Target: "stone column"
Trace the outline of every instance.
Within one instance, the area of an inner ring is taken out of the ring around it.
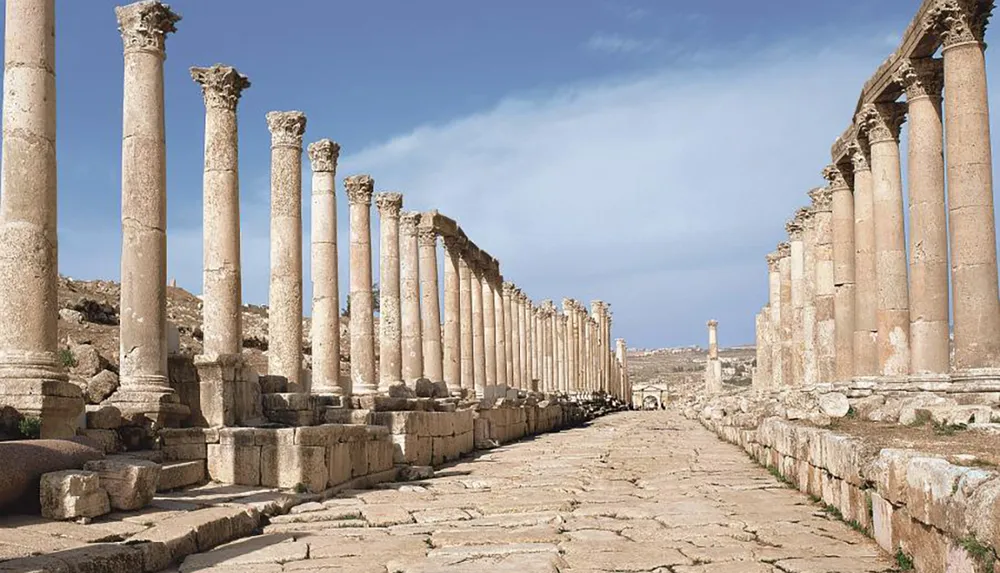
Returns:
[[[458,236],[447,236],[443,238],[445,255],[444,280],[444,321],[443,378],[446,383],[450,394],[457,395],[461,393],[463,383],[462,376],[462,364],[460,300],[461,283],[460,276],[460,266],[461,252],[464,247],[464,241]]]
[[[312,365],[312,393],[346,396],[349,392],[349,384],[340,380],[340,360],[341,350],[339,291],[338,276],[337,217],[335,180],[340,148],[338,144],[328,139],[322,139],[309,145],[308,150],[312,171],[311,249],[312,310],[311,323]]]
[[[617,359],[620,365],[620,369],[624,394],[623,398],[626,404],[631,406],[632,402],[632,393],[630,381],[628,373],[628,360],[626,343],[624,339],[618,338],[616,341],[616,351]]]
[[[519,389],[523,388],[523,384],[521,364],[520,349],[521,344],[519,302],[520,291],[511,284],[511,290],[509,295],[505,297],[505,311],[510,318],[508,325],[511,335],[510,344],[508,348],[512,358],[512,370],[510,384],[514,387]]]
[[[532,382],[531,386],[532,390],[537,391],[540,387],[539,383],[541,376],[541,363],[539,351],[541,343],[539,336],[539,308],[531,302],[530,313],[531,335],[531,376]]]
[[[289,392],[307,392],[302,376],[302,319],[303,315],[302,286],[302,183],[301,179],[302,139],[306,125],[306,118],[300,111],[272,112],[267,114],[267,123],[272,136],[271,157],[271,211],[270,240],[271,244],[268,322],[269,341],[268,356],[268,375],[281,377],[287,380]]]
[[[487,375],[485,329],[485,314],[484,303],[485,299],[483,291],[485,281],[481,257],[470,255],[470,273],[471,308],[472,316],[474,385],[476,397],[480,399],[484,398],[487,385]]]
[[[461,384],[463,388],[471,392],[475,392],[475,367],[473,323],[472,280],[472,272],[469,266],[469,256],[466,242],[463,246],[459,259],[460,305],[460,338]]]
[[[482,291],[482,309],[484,329],[485,375],[485,381],[488,392],[492,392],[492,388],[497,384],[497,347],[495,301],[493,289],[494,277],[497,273],[495,261],[484,256],[481,287]]]
[[[789,353],[786,354],[788,369],[786,379],[787,384],[794,387],[802,386],[804,382],[804,335],[803,320],[804,298],[804,247],[803,236],[805,220],[801,209],[786,225],[790,248],[789,255],[789,267],[790,289]]]
[[[171,387],[167,375],[166,308],[166,151],[165,147],[163,62],[165,58],[165,39],[180,18],[165,5],[152,0],[115,8],[124,47],[124,76],[122,166],[122,240],[120,312],[120,367],[121,385],[111,400],[124,413],[142,413],[157,424],[172,424],[188,413]]]
[[[242,91],[250,86],[248,79],[232,67],[217,65],[209,68],[191,68],[192,79],[201,85],[206,109],[203,191],[203,353],[194,359],[199,375],[199,411],[192,412],[192,424],[212,426],[232,426],[248,421],[255,416],[259,401],[259,386],[253,391],[247,387],[242,356],[242,317],[239,194],[237,107]]]
[[[594,347],[594,361],[595,389],[602,391],[608,391],[604,370],[603,353],[603,335],[602,302],[597,300],[591,302],[591,316],[595,322],[594,335],[593,341]]]
[[[803,236],[803,269],[802,286],[803,300],[801,320],[802,344],[803,348],[802,361],[802,383],[807,386],[812,387],[816,385],[818,378],[818,363],[815,344],[816,324],[815,289],[816,255],[816,237],[814,215],[811,207],[802,208]]]
[[[384,192],[375,195],[375,202],[380,216],[379,307],[379,379],[378,388],[380,392],[388,392],[391,385],[403,383],[402,366],[402,346],[400,232],[400,221],[403,198],[400,193]]]
[[[74,436],[78,417],[85,409],[80,389],[70,383],[58,359],[58,296],[55,58],[55,0],[8,0],[6,4],[5,31],[2,163],[0,205],[0,405],[11,406],[23,415],[41,419],[41,438],[69,438]]]
[[[873,200],[875,219],[875,250],[877,293],[877,341],[879,374],[888,377],[905,377],[909,371],[910,354],[909,347],[909,330],[910,316],[907,275],[906,239],[904,232],[902,184],[898,138],[900,128],[905,118],[905,105],[896,103],[886,104],[868,104],[862,108],[859,121],[869,142],[873,185]]]
[[[566,356],[565,333],[565,315],[557,311],[555,315],[554,331],[556,344],[555,346],[557,370],[557,390],[562,393],[567,392],[567,371]]]
[[[428,213],[424,213],[418,227],[419,269],[421,296],[422,335],[424,371],[423,376],[434,383],[444,382],[443,365],[440,303],[440,294],[438,280],[437,249],[437,232]]]
[[[564,329],[563,338],[565,342],[565,362],[566,392],[573,393],[576,389],[577,378],[574,371],[575,367],[575,363],[574,350],[575,346],[574,327],[574,320],[575,310],[572,299],[567,298],[562,299],[562,310],[564,318]]]
[[[792,358],[793,349],[792,342],[793,309],[792,302],[791,253],[791,243],[784,242],[777,245],[780,291],[780,336],[778,337],[780,350],[781,378],[781,389],[788,388],[795,385],[793,373]]]
[[[504,282],[502,286],[502,302],[504,326],[505,348],[505,358],[506,380],[508,385],[517,388],[515,372],[515,358],[514,335],[515,329],[512,312],[511,301],[514,285],[509,282]]]
[[[349,204],[350,222],[350,300],[349,304],[350,362],[353,393],[360,395],[373,394],[378,391],[375,369],[372,274],[371,231],[370,219],[374,181],[368,174],[346,177],[344,185]]]
[[[755,316],[755,339],[756,341],[755,352],[756,367],[753,372],[752,386],[756,392],[763,392],[766,388],[766,384],[770,380],[771,374],[770,364],[771,354],[770,343],[768,339],[769,329],[769,308],[765,305],[760,312]]]
[[[836,373],[835,288],[833,249],[833,228],[832,193],[829,188],[820,188],[812,190],[809,195],[812,200],[814,256],[813,288],[814,322],[814,349],[816,360],[816,382],[826,384],[837,381]]]
[[[495,323],[496,337],[496,365],[497,369],[496,376],[497,384],[501,386],[507,386],[507,372],[506,363],[507,359],[506,344],[506,327],[504,311],[502,285],[503,279],[498,270],[497,274],[492,285],[494,300]]]
[[[876,287],[874,202],[872,174],[869,163],[869,156],[867,144],[864,140],[856,140],[849,145],[854,171],[855,312],[855,329],[853,347],[854,369],[853,377],[870,377],[878,374],[877,327],[877,306]]]
[[[718,352],[717,331],[718,322],[714,319],[707,322],[708,330],[708,337],[709,341],[706,365],[706,389],[709,394],[717,394],[722,392],[722,386],[721,371]]]
[[[941,39],[945,82],[944,107],[946,134],[948,224],[950,239],[951,273],[955,358],[954,368],[959,379],[979,374],[996,377],[996,368],[1000,367],[1000,296],[998,290],[990,122],[983,36],[993,4],[989,2],[940,1],[928,11],[925,26],[937,32]]]
[[[780,389],[784,385],[783,378],[783,365],[781,317],[784,310],[781,301],[781,279],[779,265],[781,258],[777,251],[767,254],[766,260],[768,265],[769,329],[768,339],[770,343],[769,347],[770,355],[770,378],[764,381],[764,388],[771,390]]]
[[[906,90],[909,127],[908,148],[909,246],[910,290],[910,373],[921,378],[945,380],[950,370],[948,278],[948,255],[941,99],[943,72],[941,60],[922,58],[903,62],[895,75],[896,81]]]
[[[423,375],[423,352],[420,304],[419,251],[417,236],[417,229],[421,214],[417,212],[402,212],[400,220],[400,276],[402,375],[404,381],[411,386]]]
[[[830,165],[823,172],[823,176],[829,181],[832,215],[831,221],[833,269],[834,277],[834,381],[843,383],[850,381],[854,374],[855,291],[855,275],[854,198],[841,170],[838,166]]]

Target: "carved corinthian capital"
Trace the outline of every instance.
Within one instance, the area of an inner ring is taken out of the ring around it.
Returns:
[[[829,165],[822,171],[822,175],[829,183],[829,187],[831,191],[845,189],[849,188],[844,174],[840,168],[835,165]]]
[[[916,58],[903,61],[900,65],[893,77],[894,81],[905,89],[908,102],[922,97],[941,98],[944,79],[943,74],[943,63],[941,59],[929,58]]]
[[[832,188],[817,188],[810,191],[808,194],[812,201],[812,209],[813,213],[823,213],[832,211]]]
[[[370,175],[364,174],[346,177],[344,181],[345,189],[349,204],[356,205],[371,206],[374,184],[374,180]]]
[[[864,105],[858,115],[857,122],[871,144],[892,141],[898,142],[901,127],[906,118],[906,104],[893,102],[891,103],[877,103]]]
[[[945,48],[962,43],[975,42],[983,42],[985,31],[995,5],[994,0],[939,0],[927,11],[923,25],[924,29],[929,33],[937,35]]]
[[[400,234],[406,236],[416,236],[417,231],[417,227],[419,223],[421,214],[415,211],[406,211],[401,213],[400,218]]]
[[[246,76],[240,73],[234,67],[217,64],[211,67],[193,67],[189,70],[194,81],[201,85],[203,95],[206,107],[235,111],[243,90],[249,88],[251,84]]]
[[[465,250],[468,242],[467,239],[461,236],[453,235],[443,236],[442,242],[446,253],[449,257],[461,258]]]
[[[848,143],[847,150],[852,162],[854,173],[870,171],[870,165],[869,158],[870,150],[867,141],[857,138]]]
[[[788,236],[791,241],[802,241],[802,234],[804,230],[804,221],[800,216],[799,212],[797,211],[793,218],[787,221],[785,227]]]
[[[779,259],[785,258],[789,257],[791,253],[790,251],[791,247],[788,242],[782,242],[777,245],[776,250]]]
[[[403,203],[403,197],[401,193],[393,192],[380,192],[374,196],[374,199],[381,218],[399,218]]]
[[[301,149],[306,126],[306,115],[299,111],[289,111],[285,112],[273,111],[266,114],[267,125],[272,136],[272,148],[281,147],[289,147]]]
[[[169,5],[161,3],[157,0],[147,0],[123,6],[116,7],[115,11],[124,46],[124,53],[139,51],[155,53],[165,57],[165,39],[167,34],[176,32],[176,23],[181,20],[181,16],[172,11]]]
[[[418,245],[426,247],[436,247],[438,234],[433,227],[428,227],[420,226],[417,230]]]
[[[781,258],[780,254],[777,251],[766,254],[766,260],[768,267],[769,272],[778,272],[778,265]]]
[[[335,174],[339,157],[340,149],[339,144],[329,139],[321,139],[308,145],[308,154],[313,172],[327,172]]]

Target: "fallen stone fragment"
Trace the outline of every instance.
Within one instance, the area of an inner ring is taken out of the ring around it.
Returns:
[[[84,469],[96,472],[100,475],[100,483],[102,488],[108,492],[112,508],[126,511],[140,509],[151,502],[156,492],[158,480],[161,469],[160,465],[149,461],[122,457],[86,462]]]
[[[90,471],[74,470],[65,470],[43,474],[40,481],[40,500],[42,516],[48,519],[59,520],[96,517],[110,512],[109,498],[107,492],[100,488],[100,480],[98,474]]]

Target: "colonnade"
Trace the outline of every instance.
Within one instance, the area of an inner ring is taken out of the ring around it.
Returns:
[[[303,368],[302,155],[307,119],[301,111],[273,111],[265,118],[271,137],[271,193],[268,376],[282,378],[289,391],[334,396],[384,392],[397,383],[413,384],[421,378],[443,385],[451,395],[506,396],[507,388],[553,393],[607,393],[626,401],[631,395],[624,369],[624,345],[612,348],[610,305],[594,300],[589,315],[582,303],[565,298],[561,312],[549,300],[536,304],[518,287],[502,278],[498,261],[473,243],[455,222],[435,212],[404,212],[400,193],[376,193],[371,175],[347,176],[343,184],[350,211],[350,378],[340,376],[340,331],[335,178],[340,146],[328,138],[307,145],[311,171],[312,370]],[[57,197],[55,145],[55,0],[9,0],[6,4],[2,184],[0,203],[0,404],[42,418],[42,437],[72,436],[83,404],[79,387],[69,383],[57,356]],[[191,413],[168,380],[166,330],[166,155],[163,70],[167,36],[174,33],[181,17],[157,0],[145,0],[115,9],[124,48],[124,114],[122,146],[122,248],[120,350],[121,387],[110,399],[125,415],[142,414],[159,426],[179,423]],[[243,359],[237,107],[249,79],[231,66],[193,67],[190,75],[201,88],[205,106],[204,211],[204,350],[195,360],[201,382],[199,425],[237,425],[253,423],[261,413],[257,375]],[[370,208],[374,198],[381,222],[379,263],[380,305],[378,337],[380,364],[376,364]],[[444,245],[444,305],[440,304],[438,237]]]
[[[998,285],[990,132],[983,36],[994,2],[986,0],[924,0],[897,51],[866,84],[850,127],[833,143],[831,164],[822,171],[828,186],[809,192],[810,205],[798,211],[786,226],[788,240],[767,256],[769,297],[757,320],[758,365],[754,385],[762,391],[827,383],[894,389],[945,390],[972,383],[981,390],[1000,386],[1000,299]],[[900,138],[903,124],[907,124],[907,178],[902,178]],[[909,235],[904,230],[904,208],[909,210]],[[953,324],[953,341],[949,341],[949,323]]]

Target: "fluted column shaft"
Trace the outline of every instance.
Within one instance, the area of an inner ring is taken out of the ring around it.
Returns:
[[[438,280],[437,249],[437,232],[423,219],[418,231],[420,288],[421,292],[421,304],[424,377],[433,382],[443,382],[443,365],[440,302],[440,294]],[[426,213],[422,219],[427,218]]]
[[[349,203],[350,223],[350,271],[349,275],[350,293],[350,312],[349,321],[352,392],[360,395],[377,393],[378,389],[375,370],[373,300],[371,234],[371,208],[374,180],[368,175],[348,177],[345,181],[345,188]]]
[[[832,218],[832,247],[834,282],[834,340],[835,351],[834,380],[838,382],[846,382],[852,379],[854,372],[855,295],[855,228],[854,197],[839,166],[829,166],[824,172],[824,176],[830,183]]]
[[[423,359],[422,324],[420,306],[419,250],[417,238],[417,228],[421,213],[408,211],[401,214],[400,221],[400,284],[402,375],[404,382],[411,385],[423,375]]]
[[[379,311],[379,391],[388,392],[390,385],[402,383],[402,346],[400,232],[400,221],[403,199],[401,193],[377,193],[375,199],[380,218]]]
[[[444,332],[443,367],[444,379],[451,394],[460,394],[462,386],[462,362],[460,300],[461,292],[460,267],[461,251],[463,247],[462,241],[455,237],[444,237]]]
[[[469,266],[468,255],[464,250],[459,256],[460,310],[460,337],[461,387],[474,392],[475,388],[475,367],[473,323],[472,280],[472,272]]]
[[[312,304],[311,327],[312,359],[312,393],[346,395],[348,388],[340,383],[340,358],[341,352],[339,291],[338,278],[337,217],[335,183],[336,167],[340,147],[335,143],[327,139],[310,144],[308,149],[312,170],[311,254]]]
[[[877,313],[875,245],[875,221],[872,173],[869,164],[867,150],[862,142],[852,148],[852,159],[854,166],[854,183],[855,299],[855,327],[853,347],[855,377],[868,377],[878,374],[877,325]]]

